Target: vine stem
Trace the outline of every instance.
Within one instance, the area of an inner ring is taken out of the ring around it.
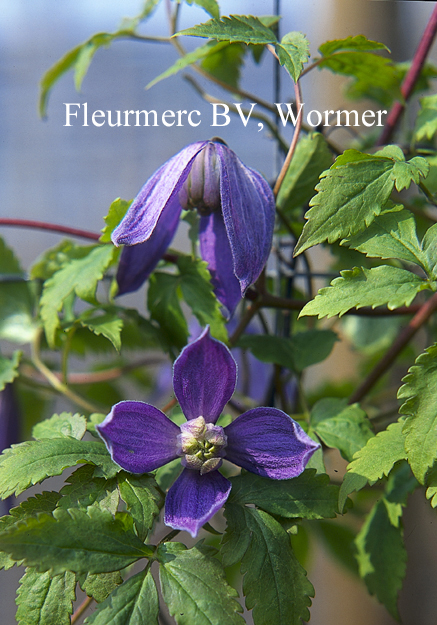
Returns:
[[[407,101],[411,95],[418,79],[436,35],[437,31],[437,4],[436,4],[414,55],[412,63],[407,73],[401,86],[401,92],[405,101]],[[387,144],[391,138],[395,128],[405,107],[405,103],[397,101],[393,105],[387,118],[386,123],[377,144],[378,146]]]
[[[364,381],[352,395],[349,400],[350,404],[361,401],[366,394],[370,391],[380,378],[394,362],[402,350],[429,318],[437,309],[437,292],[431,298],[420,307],[418,311],[405,328],[403,328],[389,350],[385,354],[370,373]]]
[[[42,328],[39,328],[32,344],[32,362],[40,373],[46,378],[53,388],[70,399],[73,402],[88,412],[100,412],[99,408],[90,403],[84,398],[77,394],[73,391],[59,379],[57,375],[52,372],[42,361],[40,355],[40,344],[42,332]]]
[[[297,144],[302,124],[302,117],[301,112],[302,104],[302,96],[299,81],[297,81],[294,86],[295,92],[296,107],[298,112],[298,117],[290,147],[273,189],[273,193],[276,199],[295,151]]]
[[[71,625],[73,625],[76,623],[93,601],[93,597],[89,597],[87,596],[80,606],[77,609],[73,614],[71,618]]]
[[[84,238],[98,241],[101,235],[99,234],[83,230],[41,221],[22,219],[0,218],[0,226],[4,226],[23,227],[55,232],[65,234],[76,237]]]

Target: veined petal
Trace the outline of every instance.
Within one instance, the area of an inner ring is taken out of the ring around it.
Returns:
[[[228,238],[222,215],[216,211],[207,216],[202,216],[200,220],[199,235],[200,249],[202,258],[208,262],[208,268],[211,273],[212,282],[216,296],[227,310],[229,318],[232,314],[241,298],[241,291],[239,282],[234,273],[233,260]]]
[[[200,475],[199,471],[188,469],[184,469],[179,477],[169,490],[166,497],[164,523],[174,529],[187,531],[195,538],[199,530],[225,503],[231,490],[231,483],[216,470]]]
[[[237,370],[235,361],[227,347],[222,343],[212,338],[207,327],[196,341],[192,342],[184,348],[174,364],[173,375],[173,384],[176,397],[185,415],[188,420],[203,416],[206,423],[214,423],[231,397],[235,389]]]
[[[220,184],[222,211],[233,258],[234,272],[240,283],[242,295],[250,285],[254,283],[260,274],[268,258],[270,252],[273,234],[275,211],[275,204],[272,191],[266,180],[257,172],[244,165],[233,151],[219,143],[215,143],[220,165]]]
[[[178,225],[181,209],[176,195],[172,200],[168,202],[162,212],[150,237],[145,242],[134,245],[124,247],[121,255],[116,278],[119,287],[118,296],[135,291],[142,285],[156,266],[170,244]]]
[[[286,479],[298,476],[304,469],[311,456],[320,446],[307,435],[300,425],[283,412],[275,408],[262,407],[250,410],[241,415],[224,429],[227,437],[226,459],[241,467],[259,475],[275,479]]]
[[[208,144],[204,141],[191,144],[187,146],[158,169],[145,184],[135,198],[122,221],[112,234],[112,240],[115,245],[125,244],[132,245],[146,241],[151,235],[162,213],[169,203],[174,207],[181,205],[177,202],[177,195],[189,173],[193,161],[197,154]]]
[[[177,437],[181,429],[176,425],[163,413],[153,406],[139,401],[122,401],[115,405],[102,423],[96,426],[97,431],[104,441],[114,461],[125,470],[134,473],[145,473],[160,467],[178,457],[177,448]]]

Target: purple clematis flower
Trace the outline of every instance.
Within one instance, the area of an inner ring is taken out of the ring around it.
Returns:
[[[185,468],[170,489],[166,497],[164,523],[175,529],[186,530],[195,538],[200,528],[226,503],[232,485],[218,470],[224,458],[253,473],[275,479],[286,479],[298,476],[304,469],[311,456],[319,447],[294,420],[277,408],[255,408],[241,415],[225,428],[215,425],[220,414],[234,392],[237,374],[236,364],[230,352],[224,344],[210,337],[208,327],[198,339],[184,348],[174,364],[173,379],[174,393],[188,421],[179,427],[158,409],[146,403],[135,401],[123,401],[115,405],[110,413],[96,429],[105,442],[113,460],[124,469],[133,473],[150,472],[179,457]]]
[[[246,289],[257,280],[266,262],[271,248],[274,224],[275,204],[271,188],[260,174],[244,165],[232,150],[217,139],[189,144],[157,170],[139,192],[121,223],[113,232],[112,239],[115,245],[126,244],[121,256],[117,277],[120,295],[131,292],[139,288],[157,265],[174,236],[182,209],[197,209],[200,215],[199,235],[201,256],[208,264],[215,292],[219,300],[231,315]]]

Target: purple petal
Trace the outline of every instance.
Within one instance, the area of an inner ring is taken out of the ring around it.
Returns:
[[[216,470],[202,475],[196,470],[185,469],[172,486],[166,496],[164,523],[174,529],[187,531],[195,538],[199,530],[225,503],[231,490],[231,483]]]
[[[152,234],[161,214],[168,205],[172,204],[174,210],[178,206],[177,195],[189,173],[193,161],[196,156],[205,146],[208,142],[197,142],[187,146],[158,169],[144,185],[132,203],[126,215],[118,227],[113,231],[112,240],[115,245],[125,244],[132,245],[146,241]]]
[[[216,148],[220,163],[221,185],[221,198],[223,217],[232,253],[234,264],[234,272],[240,283],[242,295],[250,285],[254,283],[260,274],[269,256],[272,241],[275,211],[275,204],[272,191],[265,179],[257,172],[245,166],[233,151],[220,143],[216,143]]]
[[[239,282],[234,273],[232,254],[225,226],[222,215],[214,211],[210,216],[204,216],[200,218],[199,238],[201,255],[204,260],[208,262],[208,268],[211,273],[212,281],[215,293],[220,302],[225,306],[230,316],[232,315],[241,298],[241,291]]]
[[[142,473],[149,472],[164,465],[177,457],[177,437],[181,429],[169,419],[160,410],[148,404],[137,401],[122,401],[115,405],[102,423],[96,426],[97,431],[104,441],[114,461],[124,469],[132,473]]]
[[[118,296],[135,291],[143,284],[164,254],[172,239],[177,228],[181,210],[179,203],[176,196],[165,206],[151,235],[145,242],[130,246],[125,246],[121,254],[116,278],[119,287]]]
[[[214,423],[220,415],[225,405],[231,397],[235,389],[237,372],[235,361],[227,347],[222,343],[212,338],[207,327],[196,341],[192,342],[184,348],[174,364],[173,377],[173,384],[176,397],[185,415],[188,420],[203,416],[206,423]]]
[[[286,479],[298,476],[304,469],[311,456],[320,446],[307,435],[300,425],[283,412],[275,408],[262,407],[249,410],[240,416],[225,428],[225,433],[227,437],[226,459],[241,467],[259,475],[277,479]]]

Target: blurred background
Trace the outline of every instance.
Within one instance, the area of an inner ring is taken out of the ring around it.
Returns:
[[[275,146],[265,130],[259,133],[256,121],[244,126],[236,116],[224,129],[210,128],[211,107],[193,90],[181,73],[146,91],[144,86],[174,62],[178,55],[171,45],[121,41],[97,52],[79,94],[75,91],[71,72],[59,80],[50,97],[47,120],[40,120],[37,110],[38,84],[42,74],[65,52],[98,31],[115,31],[122,17],[137,15],[143,3],[139,0],[0,0],[0,216],[42,220],[98,232],[111,202],[117,197],[131,199],[157,167],[188,143],[219,134],[246,164],[262,172],[269,180],[275,176]],[[435,2],[412,1],[328,0],[281,0],[282,34],[298,29],[309,37],[313,57],[322,41],[360,34],[387,44],[396,62],[411,58]],[[435,625],[437,564],[436,517],[420,492],[411,498],[405,517],[405,535],[409,556],[407,578],[399,601],[404,625]],[[352,579],[329,559],[321,546],[313,555],[307,572],[316,589],[311,618],[312,625],[394,625],[394,621],[367,593],[362,582]],[[81,126],[79,122],[65,128],[65,102],[88,103],[88,110],[155,109],[159,115],[165,110],[200,110],[203,122],[200,127],[107,127]],[[316,70],[301,80],[306,111],[356,107],[353,102],[343,100],[340,77]],[[0,228],[0,234],[15,249],[25,268],[45,249],[59,242],[59,235],[33,230]],[[266,53],[257,67],[248,56],[241,86],[269,101],[274,101],[273,58]],[[15,620],[14,591],[22,571],[13,569],[7,573],[0,571],[1,622],[7,625]],[[221,0],[222,14],[273,14],[276,0]],[[142,29],[143,34],[168,35],[168,29],[163,2]],[[208,19],[207,14],[196,6],[183,6],[180,27],[185,28]],[[293,98],[293,87],[284,70],[281,74],[281,102]],[[202,83],[213,96],[232,101],[232,97]],[[199,40],[186,38],[184,44],[189,50],[199,45]],[[437,59],[435,46],[430,58]],[[342,361],[335,366],[340,373]]]

